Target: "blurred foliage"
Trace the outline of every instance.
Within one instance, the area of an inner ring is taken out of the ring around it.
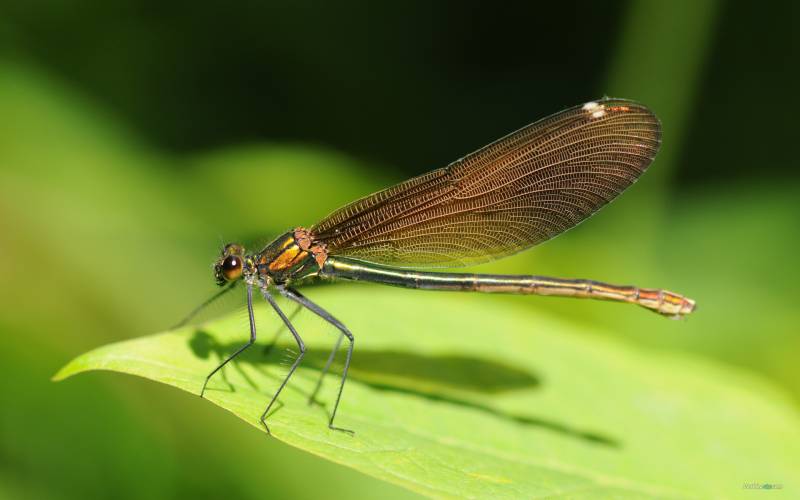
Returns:
[[[0,277],[0,385],[0,497],[31,498],[319,497],[332,492],[351,497],[406,496],[403,490],[296,451],[234,422],[197,398],[136,380],[92,375],[54,386],[47,378],[70,357],[102,344],[162,330],[212,292],[210,264],[222,240],[262,240],[293,226],[309,224],[345,202],[416,173],[442,165],[535,118],[604,93],[638,99],[650,104],[665,121],[664,152],[641,182],[588,223],[535,250],[483,267],[479,270],[563,275],[670,288],[698,299],[699,311],[685,322],[669,322],[634,308],[581,301],[508,297],[489,299],[567,321],[585,329],[584,336],[612,336],[651,350],[689,352],[761,373],[800,397],[800,316],[795,303],[800,185],[791,134],[794,130],[793,91],[797,10],[789,1],[761,8],[740,2],[689,2],[488,7],[480,2],[402,4],[246,3],[227,11],[123,0],[93,5],[9,0],[0,5]],[[733,483],[791,478],[733,477]],[[534,340],[545,326],[533,324],[529,333]],[[402,321],[404,313],[374,321]],[[357,334],[380,338],[380,330]]]
[[[687,140],[675,157],[681,181],[714,185],[721,179],[757,178],[765,174],[796,177],[796,154],[784,146],[793,136],[794,110],[780,103],[792,97],[797,79],[799,9],[789,0],[771,2],[768,9],[751,3],[702,0],[592,2],[517,2],[494,4],[478,0],[442,1],[409,0],[398,4],[353,0],[333,3],[316,1],[218,3],[189,7],[184,3],[129,0],[72,3],[59,0],[4,0],[0,6],[0,54],[37,61],[62,79],[76,85],[125,119],[142,137],[170,151],[190,152],[260,140],[299,140],[345,150],[403,178],[441,166],[540,116],[605,94],[641,100],[666,118],[674,107],[689,109],[680,123],[664,120]],[[673,89],[689,98],[685,101],[653,100],[653,96]]]

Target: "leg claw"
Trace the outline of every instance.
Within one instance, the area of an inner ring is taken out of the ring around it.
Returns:
[[[336,431],[343,432],[350,435],[350,436],[354,436],[355,432],[352,430],[338,427],[334,426],[331,424],[328,425],[329,429]]]

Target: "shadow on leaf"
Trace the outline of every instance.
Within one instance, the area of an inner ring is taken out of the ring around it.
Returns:
[[[428,356],[406,352],[366,350],[362,348],[355,352],[348,378],[378,390],[406,394],[477,410],[521,424],[537,427],[609,447],[621,447],[618,440],[598,433],[579,430],[560,423],[536,417],[511,413],[491,406],[485,402],[487,397],[509,391],[535,389],[541,385],[540,378],[527,371],[501,364],[491,360],[455,355]],[[254,390],[259,387],[241,368],[241,364],[246,363],[255,367],[266,376],[271,376],[261,369],[264,365],[279,364],[288,366],[297,354],[290,345],[274,350],[274,344],[269,344],[262,350],[255,346],[245,351],[230,364]],[[197,357],[207,360],[213,353],[220,361],[244,344],[220,344],[212,335],[197,329],[189,341],[190,348]],[[308,348],[302,366],[322,370],[330,352]],[[223,368],[221,376],[233,392],[236,388],[228,381]],[[341,373],[334,364],[331,368],[331,373]],[[272,375],[279,382],[283,377]]]

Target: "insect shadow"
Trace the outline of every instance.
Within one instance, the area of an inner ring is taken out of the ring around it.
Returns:
[[[618,439],[600,433],[578,429],[565,424],[538,417],[514,413],[496,408],[482,401],[485,397],[511,391],[534,389],[541,386],[541,379],[529,371],[499,363],[491,360],[459,355],[426,355],[397,351],[382,351],[359,348],[355,363],[351,365],[348,378],[378,390],[412,395],[434,401],[447,403],[480,411],[516,423],[540,428],[600,445],[616,448],[622,447]],[[260,388],[242,368],[245,364],[253,367],[261,373],[280,382],[281,377],[264,370],[265,366],[291,363],[291,359],[284,359],[288,353],[292,359],[297,354],[287,346],[271,344],[261,348],[257,344],[245,351],[230,364],[253,389]],[[222,344],[205,331],[198,329],[189,340],[189,345],[195,356],[206,360],[212,355],[222,360],[241,346],[241,342]],[[329,355],[329,351],[307,348],[303,366],[321,371]],[[232,392],[236,388],[228,380],[223,368],[222,377]],[[335,378],[335,373],[341,374],[334,364],[328,377]]]

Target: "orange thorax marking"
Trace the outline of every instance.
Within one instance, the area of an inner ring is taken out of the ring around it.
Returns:
[[[268,267],[270,271],[274,272],[288,269],[304,259],[309,253],[301,249],[297,244],[293,243],[285,246],[283,251],[274,259],[270,263]]]

